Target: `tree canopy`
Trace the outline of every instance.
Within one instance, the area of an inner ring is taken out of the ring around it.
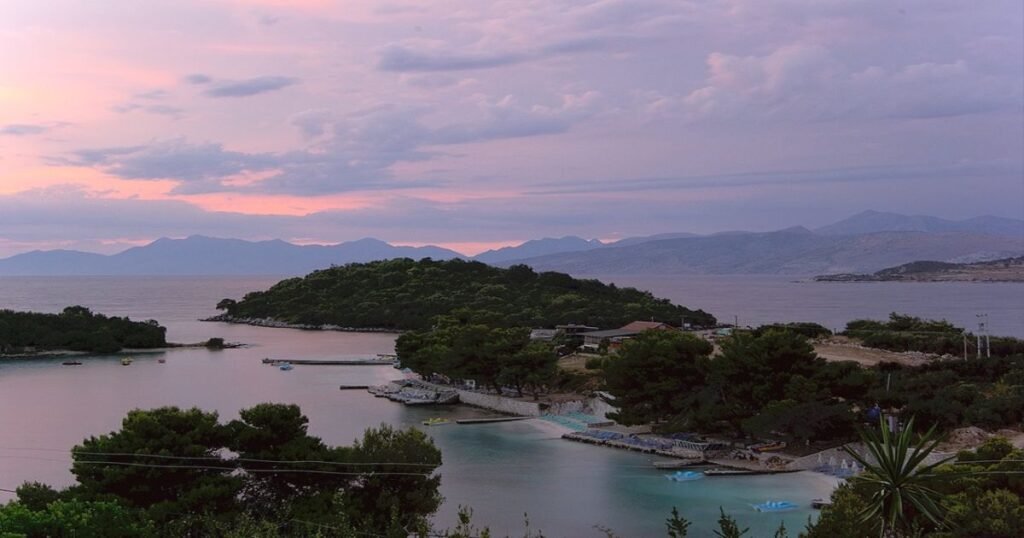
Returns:
[[[344,265],[314,272],[304,277],[283,280],[267,290],[249,293],[241,301],[221,300],[216,307],[225,311],[225,319],[268,318],[295,324],[405,330],[430,328],[436,317],[466,310],[474,312],[474,317],[496,327],[549,327],[559,324],[577,323],[601,327],[617,327],[638,319],[652,319],[678,325],[685,319],[689,324],[712,326],[716,319],[708,313],[679,306],[646,292],[552,272],[537,273],[523,264],[504,269],[462,260],[436,261],[428,258],[420,260],[401,259]]]
[[[87,439],[71,451],[76,484],[60,492],[35,482],[18,488],[18,501],[0,507],[0,531],[31,536],[311,536],[308,525],[340,530],[331,536],[357,536],[367,532],[406,537],[429,527],[428,517],[440,507],[439,478],[434,471],[441,465],[441,454],[426,435],[416,430],[398,430],[386,425],[370,429],[352,446],[331,447],[307,432],[308,420],[296,405],[262,404],[241,411],[239,419],[223,424],[215,413],[173,407],[130,411],[118,431]]]
[[[70,350],[103,353],[115,352],[125,348],[153,348],[166,346],[166,329],[153,320],[142,322],[131,321],[126,317],[108,317],[81,306],[69,306],[58,314],[0,310],[0,354],[19,352],[31,347],[37,351]]]
[[[405,332],[396,340],[396,352],[402,365],[424,376],[439,374],[452,379],[471,379],[482,385],[498,389],[502,386],[514,387],[520,396],[528,389],[536,396],[543,386],[550,383],[557,374],[557,356],[549,343],[530,342],[529,329],[492,327],[471,319],[445,316],[438,319],[435,327],[430,330]]]

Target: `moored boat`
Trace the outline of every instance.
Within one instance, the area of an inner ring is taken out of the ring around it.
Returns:
[[[678,472],[664,475],[668,480],[678,482],[692,481],[701,479],[705,476],[703,473],[695,471],[676,471]]]
[[[293,369],[293,367],[290,363],[286,362],[285,362],[278,365],[279,370],[284,371],[288,371]]]
[[[753,505],[754,509],[760,512],[778,512],[792,510],[800,507],[796,504],[788,501],[767,501],[763,503]]]
[[[72,360],[70,361],[66,361],[62,362],[62,365],[72,365],[70,366],[79,365],[83,364],[79,361],[76,361]]]
[[[450,420],[443,418],[438,417],[435,417],[422,421],[422,424],[426,426],[436,426],[440,425],[449,424]]]
[[[127,366],[132,364],[133,360],[131,357],[123,357],[120,362],[122,366]]]

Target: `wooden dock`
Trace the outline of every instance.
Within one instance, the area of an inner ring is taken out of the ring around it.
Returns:
[[[264,358],[263,364],[277,365],[287,363],[294,365],[319,365],[326,366],[330,365],[337,366],[394,366],[397,362],[393,360],[371,359],[333,360],[309,360],[303,359],[293,360]]]
[[[481,424],[517,421],[530,419],[537,417],[521,416],[517,416],[515,417],[496,417],[486,418],[464,419],[460,419],[456,420],[456,423],[462,425]]]

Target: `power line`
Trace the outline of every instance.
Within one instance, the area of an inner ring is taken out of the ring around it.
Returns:
[[[353,466],[372,466],[381,465],[404,466],[436,467],[441,464],[406,462],[345,462],[314,460],[283,460],[248,458],[223,458],[216,456],[185,456],[137,453],[105,452],[81,451],[58,449],[26,447],[0,447],[0,450],[22,451],[69,452],[74,455],[147,458],[181,460],[199,460],[232,461],[260,463],[297,464],[315,464]]]

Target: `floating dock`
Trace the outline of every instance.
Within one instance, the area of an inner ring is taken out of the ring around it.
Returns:
[[[524,417],[517,416],[515,417],[498,417],[484,418],[462,419],[457,419],[455,423],[462,425],[493,423],[517,421],[530,419],[535,417],[524,416]]]
[[[369,385],[340,385],[339,388],[341,390],[356,390],[358,389],[365,390],[369,388]]]

